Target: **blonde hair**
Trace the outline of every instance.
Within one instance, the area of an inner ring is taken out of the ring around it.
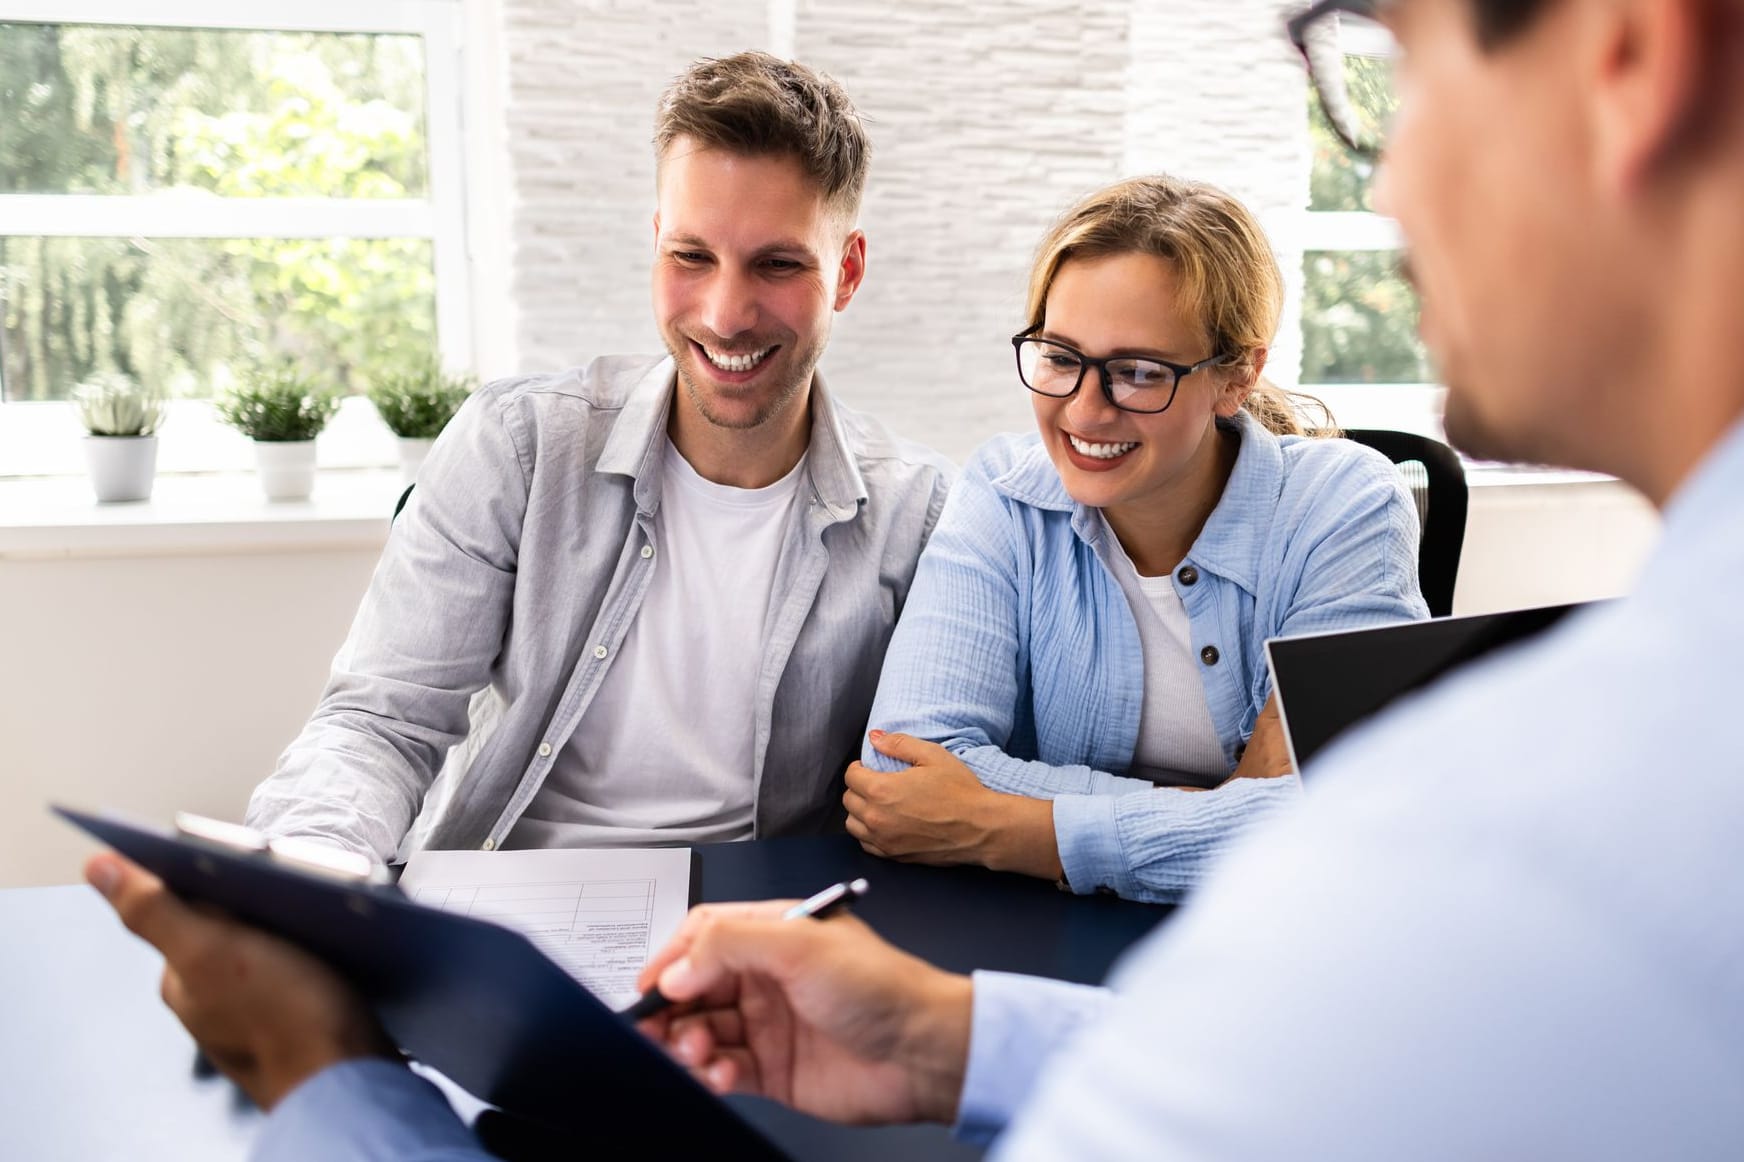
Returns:
[[[1212,185],[1156,175],[1129,179],[1092,194],[1070,209],[1044,238],[1032,268],[1027,301],[1028,327],[1043,326],[1048,294],[1061,267],[1070,259],[1144,252],[1172,263],[1184,295],[1183,309],[1198,317],[1222,369],[1252,367],[1260,351],[1269,348],[1277,331],[1284,300],[1283,277],[1266,235],[1250,211],[1235,198]],[[1330,413],[1319,399],[1281,389],[1258,375],[1242,406],[1270,431],[1279,434],[1338,434]],[[1305,425],[1302,411],[1317,413],[1320,423]]]

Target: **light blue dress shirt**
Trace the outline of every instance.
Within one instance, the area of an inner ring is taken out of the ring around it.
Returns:
[[[1130,777],[1145,693],[1145,664],[1137,622],[1109,562],[1118,547],[1098,512],[1071,500],[1038,435],[998,437],[978,450],[958,479],[918,567],[910,596],[886,656],[869,724],[945,745],[994,790],[1052,800],[1058,851],[1070,886],[1081,894],[1107,888],[1129,898],[1172,903],[1198,883],[1208,862],[1243,826],[1300,793],[1296,778],[1232,780],[1214,791],[1185,791]],[[1231,773],[1272,688],[1263,648],[1267,638],[1427,617],[1417,580],[1418,519],[1395,468],[1379,454],[1348,441],[1275,436],[1244,411],[1227,424],[1240,436],[1239,453],[1221,499],[1172,577],[1188,616],[1205,700]],[[903,768],[866,746],[861,761],[879,770]]]
[[[1737,596],[1744,560],[1744,426],[1739,426],[1667,510],[1663,543],[1634,597],[1566,621],[1547,638],[1468,669],[1327,752],[1310,772],[1313,794],[1239,843],[1196,899],[1118,968],[1111,995],[1049,981],[978,974],[964,1114],[969,1131],[1013,1121],[1000,1143],[1000,1159],[1378,1160],[1744,1158],[1744,767],[1728,737],[1744,699],[1744,605]],[[473,1159],[435,1092],[402,1068],[348,1064],[309,1081],[275,1112],[260,1148],[263,1159]]]

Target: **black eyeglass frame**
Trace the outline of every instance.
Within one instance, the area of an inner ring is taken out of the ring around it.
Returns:
[[[1287,18],[1285,24],[1288,37],[1303,59],[1319,103],[1328,123],[1343,144],[1356,155],[1370,161],[1378,160],[1381,149],[1355,141],[1340,123],[1326,95],[1326,79],[1317,72],[1308,48],[1308,35],[1310,27],[1329,16],[1340,12],[1374,20],[1384,4],[1377,0],[1319,0],[1307,8]]]
[[[1115,356],[1099,359],[1089,357],[1068,344],[1038,336],[1039,325],[1026,330],[1012,337],[1019,379],[1027,389],[1046,398],[1069,399],[1080,390],[1086,372],[1092,368],[1096,369],[1103,395],[1114,408],[1134,414],[1149,415],[1161,414],[1171,407],[1184,377],[1221,362],[1225,357],[1218,353],[1191,365],[1179,364],[1149,356]],[[1140,409],[1123,404],[1114,397],[1113,378],[1108,369],[1110,362],[1150,362],[1168,369],[1174,376],[1167,400],[1162,407],[1154,409]],[[1029,343],[1049,345],[1069,353],[1079,360],[1079,372],[1071,390],[1063,393],[1046,392],[1034,387],[1023,375],[1023,347]]]

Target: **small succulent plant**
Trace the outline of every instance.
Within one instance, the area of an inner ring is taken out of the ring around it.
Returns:
[[[90,435],[102,437],[142,437],[154,434],[163,422],[165,406],[161,397],[143,387],[126,375],[114,372],[98,372],[74,389],[72,397],[83,425]]]
[[[316,381],[289,364],[256,368],[243,375],[237,385],[215,402],[219,418],[253,440],[265,442],[290,442],[313,440],[323,429],[338,409],[340,398],[338,391],[321,387]]]
[[[477,385],[475,376],[445,373],[439,359],[432,357],[408,368],[380,373],[374,377],[367,393],[388,427],[399,437],[429,439],[438,435]]]

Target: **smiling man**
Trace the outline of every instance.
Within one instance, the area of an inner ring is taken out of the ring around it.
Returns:
[[[607,357],[573,370],[492,384],[475,395],[438,443],[392,536],[316,713],[251,800],[247,821],[271,835],[313,838],[389,860],[423,811],[415,843],[441,848],[497,848],[711,842],[823,829],[839,820],[842,771],[856,753],[885,647],[948,485],[948,463],[836,404],[816,371],[835,313],[848,307],[866,272],[866,241],[856,225],[870,148],[859,118],[835,81],[763,53],[698,63],[667,90],[657,111],[653,305],[667,357]]]

